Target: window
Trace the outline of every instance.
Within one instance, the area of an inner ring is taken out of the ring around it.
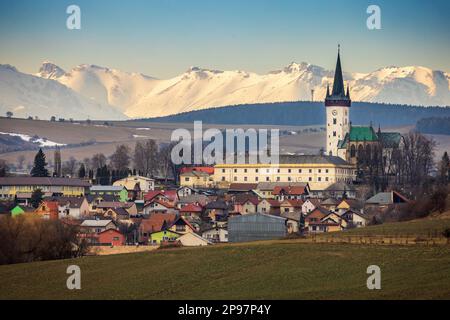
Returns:
[[[257,177],[255,177],[255,181],[258,181],[260,179]]]
[[[312,177],[309,177],[309,181],[311,182],[312,181]]]
[[[333,124],[336,125],[337,123],[337,119],[335,118],[333,118]]]
[[[333,132],[333,137],[336,137],[337,135],[336,131]]]
[[[291,181],[291,177],[288,177],[288,181],[290,182]]]
[[[312,169],[309,169],[309,173],[312,173]]]
[[[184,225],[176,225],[176,231],[181,232],[187,231],[186,230],[186,226]]]
[[[188,177],[186,177],[185,180],[187,182],[189,182],[190,178]]]
[[[258,173],[259,171],[259,169],[255,169],[255,173]]]
[[[302,169],[299,169],[298,172],[301,173],[302,173]]]
[[[237,173],[237,169],[234,169],[234,173]]]
[[[118,241],[121,239],[118,237],[113,237],[113,241]]]
[[[237,177],[234,177],[234,181],[237,181]]]
[[[292,170],[290,169],[288,169],[288,173],[291,173]]]
[[[226,172],[225,169],[222,169],[222,173],[225,173]]]
[[[246,177],[244,177],[244,181],[247,181],[249,179]]]
[[[221,180],[223,181],[226,181],[226,178],[224,177],[223,176]]]
[[[275,179],[279,182],[280,181],[280,177],[278,177]]]
[[[318,181],[320,182],[321,181],[321,177],[318,177]]]
[[[247,173],[247,169],[244,169],[244,173]]]

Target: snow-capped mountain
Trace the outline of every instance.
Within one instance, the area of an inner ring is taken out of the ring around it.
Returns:
[[[54,80],[44,78],[19,72],[15,67],[8,65],[0,65],[0,112],[3,116],[8,111],[13,112],[15,117],[21,117],[25,118],[30,116],[48,120],[53,116],[57,118],[89,119],[123,119],[127,117],[110,106],[87,98],[77,93],[71,89]],[[60,68],[53,68],[47,65],[41,69],[41,73],[51,78],[60,73]]]
[[[36,75],[47,80],[52,79],[69,88],[90,101],[94,101],[102,105],[108,105],[129,117],[138,118],[163,116],[207,108],[248,103],[265,103],[304,100],[311,100],[313,90],[314,101],[324,101],[327,84],[332,84],[334,72],[308,63],[292,63],[280,70],[270,72],[262,75],[243,71],[221,71],[192,67],[180,75],[170,79],[158,79],[137,73],[129,73],[113,69],[91,65],[79,65],[68,72],[49,62],[45,62]],[[432,106],[450,106],[450,75],[440,71],[435,71],[428,68],[427,67],[388,67],[369,73],[344,73],[346,85],[350,85],[351,100],[360,101]]]

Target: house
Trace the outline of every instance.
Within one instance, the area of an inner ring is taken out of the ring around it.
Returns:
[[[45,219],[54,220],[58,220],[59,215],[58,210],[58,202],[54,200],[43,200],[35,211],[36,214]]]
[[[99,203],[95,206],[97,213],[102,214],[106,213],[107,209],[121,208],[125,209],[131,216],[135,216],[138,213],[136,205],[134,202],[119,202],[115,201],[111,202],[107,201],[104,201]]]
[[[355,199],[342,199],[335,209],[335,210],[341,214],[349,210],[360,211],[362,211],[364,207],[364,204],[359,201]]]
[[[96,244],[96,245],[107,246],[121,246],[125,245],[126,240],[124,235],[119,231],[114,229],[107,229],[97,234],[95,238]]]
[[[178,209],[170,202],[165,201],[161,200],[157,200],[155,197],[155,199],[149,202],[148,202],[144,205],[143,212],[144,215],[148,215],[156,213],[178,213]]]
[[[211,221],[215,221],[220,220],[227,217],[230,209],[230,207],[225,201],[221,200],[218,200],[210,202],[205,206],[205,214]]]
[[[188,171],[180,174],[180,186],[184,187],[197,188],[209,188],[213,187],[214,183],[213,178],[213,174],[208,173],[203,171],[198,171],[192,170],[194,171]],[[211,167],[212,171],[214,171],[213,167],[212,169]]]
[[[230,194],[249,193],[250,193],[257,188],[257,183],[231,183],[228,188],[228,193]]]
[[[368,218],[363,214],[357,211],[349,210],[347,211],[340,216],[347,221],[348,221],[348,228],[358,228],[367,226],[368,222]]]
[[[333,198],[328,198],[320,203],[320,206],[327,209],[328,210],[332,211],[336,210],[337,205],[338,207],[339,201]]]
[[[190,223],[186,217],[180,216],[173,221],[167,229],[168,230],[181,234],[191,233],[195,233],[196,232],[196,228]]]
[[[389,192],[381,192],[370,198],[365,202],[365,206],[369,206],[386,207],[393,204],[404,204],[409,202],[410,200],[396,191],[393,191]]]
[[[169,202],[176,203],[178,200],[178,195],[177,190],[153,190],[155,191],[150,191],[145,194],[144,197],[145,202],[148,202],[154,200],[154,199]]]
[[[180,214],[183,216],[187,216],[201,218],[203,210],[203,207],[195,203],[191,203],[184,206],[180,209]]]
[[[257,208],[257,212],[269,214],[274,215],[279,215],[280,213],[280,202],[274,199],[262,199],[258,204]]]
[[[150,235],[155,232],[163,231],[168,229],[168,226],[172,224],[176,219],[178,215],[171,213],[155,213],[146,218],[141,220],[138,230],[139,230],[139,243],[147,244],[151,239]]]
[[[211,201],[209,197],[205,195],[201,194],[191,194],[191,195],[180,197],[177,203],[177,207],[181,209],[184,206],[190,204],[195,203],[203,207],[206,206],[207,203]]]
[[[281,212],[280,215],[281,217],[286,218],[286,222],[287,232],[289,234],[299,233],[301,230],[302,220],[302,216],[303,218],[301,211],[290,211],[286,212]]]
[[[308,232],[312,234],[321,233],[334,232],[341,231],[343,230],[342,226],[338,223],[320,222],[313,222],[309,224],[307,228]]]
[[[112,208],[108,208],[104,214],[103,215],[104,218],[108,218],[113,220],[114,221],[128,220],[130,219],[130,215],[128,211],[125,208],[121,207],[116,207]]]
[[[162,231],[157,231],[149,234],[148,244],[155,245],[159,245],[163,242],[176,242],[176,241],[181,235],[181,234],[168,230],[160,230]]]
[[[300,184],[302,185],[288,186],[276,186],[273,191],[273,194],[277,200],[281,201],[288,200],[305,200],[309,193],[307,184]]]
[[[292,199],[287,199],[285,200],[280,202],[280,213],[295,212],[302,212],[302,207],[304,203],[302,200]]]
[[[277,239],[285,237],[287,233],[286,222],[286,218],[259,213],[230,217],[228,223],[229,242],[244,242]]]
[[[343,229],[349,228],[348,227],[348,223],[346,219],[338,214],[334,212],[331,212],[323,218],[322,217],[321,222],[327,223],[331,223],[340,224]]]
[[[302,213],[305,215],[309,214],[311,212],[319,206],[320,206],[320,202],[318,199],[312,198],[310,198],[305,200],[302,206]]]
[[[201,246],[205,246],[210,245],[213,243],[208,240],[195,233],[186,233],[178,238],[177,241],[182,245],[188,247]]]
[[[88,234],[97,234],[110,229],[116,230],[118,229],[115,223],[111,220],[85,220],[80,224],[80,229],[81,233]]]
[[[213,243],[224,243],[228,242],[228,232],[227,228],[221,227],[213,227],[207,229],[202,232],[202,237]]]
[[[177,188],[177,193],[178,199],[181,199],[183,197],[190,196],[194,194],[197,194],[197,190],[194,189],[190,187],[184,186]]]
[[[88,201],[85,197],[59,197],[53,199],[58,202],[58,213],[59,219],[67,218],[80,219],[84,217],[88,217],[90,214],[90,209]]]
[[[323,193],[322,197],[325,198],[332,198],[341,199],[345,198],[350,199],[355,199],[356,197],[356,189],[354,185],[352,184],[347,183],[343,182],[336,182],[331,185],[324,190]]]
[[[249,198],[242,203],[241,204],[241,210],[239,211],[242,215],[246,214],[255,213],[257,212],[257,208],[259,203],[258,199],[254,197],[250,197],[252,198]]]
[[[117,197],[121,202],[125,202],[129,200],[129,195],[128,191],[125,187],[121,186],[109,186],[95,185],[97,186],[92,186],[90,189],[90,194],[96,196],[111,195]]]
[[[151,178],[146,177],[137,175],[133,175],[128,177],[118,180],[113,183],[113,186],[122,186],[126,188],[128,190],[138,190],[143,193],[146,193],[155,189],[155,180]]]
[[[323,218],[327,216],[330,212],[330,211],[326,209],[321,207],[318,207],[315,209],[305,217],[305,227],[307,227],[312,223],[320,223]]]
[[[2,200],[13,199],[19,193],[31,193],[36,190],[39,189],[45,194],[68,196],[83,196],[88,193],[90,184],[84,180],[68,178],[42,177],[0,177],[0,199]]]
[[[21,215],[25,213],[25,210],[24,210],[18,205],[14,207],[10,212],[11,212],[11,216],[14,217]]]

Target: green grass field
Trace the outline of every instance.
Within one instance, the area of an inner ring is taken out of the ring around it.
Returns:
[[[287,241],[270,241],[258,243],[220,246],[203,248],[159,250],[154,252],[111,256],[87,257],[76,260],[55,261],[5,266],[0,266],[0,299],[7,299],[423,299],[450,299],[450,246],[378,246],[327,244],[305,244]],[[80,265],[82,290],[73,292],[66,288],[66,267],[72,264]],[[373,264],[381,267],[382,289],[373,291],[366,289],[367,267]]]

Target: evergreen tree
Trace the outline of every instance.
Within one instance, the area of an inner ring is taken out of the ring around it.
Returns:
[[[48,177],[49,175],[48,171],[46,167],[47,165],[46,161],[46,157],[41,148],[39,150],[35,157],[34,161],[34,165],[31,171],[31,176],[34,177]]]
[[[450,160],[449,156],[447,152],[445,152],[440,163],[439,167],[439,171],[440,179],[442,183],[448,183],[450,180]]]
[[[80,166],[78,173],[78,177],[82,179],[86,177],[86,171],[84,163],[83,162]]]
[[[43,193],[41,189],[38,189],[34,190],[31,196],[30,202],[34,208],[38,208],[43,199],[44,194]]]

